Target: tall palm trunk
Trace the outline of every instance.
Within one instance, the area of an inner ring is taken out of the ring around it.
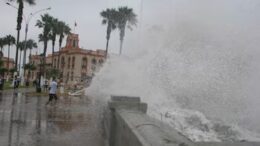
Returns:
[[[125,24],[120,30],[120,56],[122,54],[123,44],[125,33]]]
[[[59,40],[59,48],[58,61],[58,68],[59,70],[60,60],[60,55],[61,47],[63,40],[63,35],[61,33]]]
[[[120,56],[122,53],[123,43],[123,39],[120,39],[120,54],[119,52]]]
[[[19,69],[18,70],[20,71],[18,71],[20,75],[21,65],[21,60],[22,54],[22,50],[20,50],[20,54],[19,63]],[[24,52],[25,54],[25,49]]]
[[[8,45],[8,54],[7,67],[8,71],[9,69],[9,65],[10,63],[9,64],[10,60],[9,62],[10,58],[9,60],[10,54],[10,45]],[[9,73],[8,72],[8,74],[9,74]]]
[[[48,38],[45,38],[44,43],[44,47],[43,60],[43,75],[45,78],[45,69],[46,61],[46,57],[48,42]]]
[[[54,38],[52,41],[52,68],[54,65],[54,56],[55,42],[56,40]]]
[[[31,63],[31,55],[32,49],[30,49],[29,56],[29,63]]]
[[[108,49],[109,43],[109,39],[107,39],[106,48],[106,55],[105,53],[106,57],[107,59],[108,53]]]
[[[38,79],[38,83],[37,90],[38,88],[40,93],[41,91],[41,77],[43,76],[44,78],[45,74],[45,70],[46,58],[46,54],[48,42],[48,38],[44,38],[43,42],[44,40],[44,50],[43,55],[41,59],[41,63]]]
[[[18,53],[19,47],[18,47],[20,35],[21,25],[23,18],[22,19],[23,13],[23,9],[24,7],[23,0],[20,0],[18,1],[19,5],[18,10],[17,25],[17,38],[16,49],[15,64],[15,69],[17,70],[18,57]]]
[[[111,31],[112,30],[111,26],[112,28],[111,23],[109,23],[107,27],[107,35],[106,40],[107,38],[106,49],[106,59],[108,54],[108,49],[110,37]]]

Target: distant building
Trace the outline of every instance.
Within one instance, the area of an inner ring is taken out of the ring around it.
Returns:
[[[94,76],[95,72],[98,71],[104,62],[105,58],[105,51],[103,50],[98,50],[94,51],[90,50],[86,50],[79,47],[79,38],[78,34],[70,34],[67,38],[66,46],[62,48],[59,52],[55,52],[53,56],[49,54],[46,59],[46,64],[48,64],[46,68],[49,69],[52,67],[59,70],[60,72],[60,78],[64,81],[62,82],[69,83],[80,82],[85,80]],[[31,75],[30,80],[34,80],[37,76],[37,72],[38,74],[40,70],[39,64],[40,66],[40,58],[42,58],[38,55],[32,55],[29,61],[37,66],[37,70],[33,71]],[[52,58],[53,60],[53,66],[52,63]]]
[[[1,68],[4,68],[8,70],[13,69],[15,67],[15,63],[13,58],[9,58],[9,62],[8,59],[8,57],[4,57],[2,56],[1,59],[3,64],[2,64]],[[9,79],[11,74],[8,72],[6,72],[2,75],[7,79]],[[2,53],[0,54],[2,55]]]
[[[8,62],[8,57],[2,57],[3,64],[3,68],[9,69],[9,70],[14,68],[15,67],[15,63],[13,58],[9,58],[9,60]]]

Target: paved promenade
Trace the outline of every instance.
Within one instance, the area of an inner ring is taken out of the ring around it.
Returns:
[[[100,123],[98,119],[100,114],[97,114],[97,108],[87,97],[59,97],[59,101],[54,105],[45,105],[49,97],[32,97],[26,96],[26,92],[30,91],[25,89],[16,92],[8,91],[0,92],[0,145],[3,146],[104,146],[100,130]]]

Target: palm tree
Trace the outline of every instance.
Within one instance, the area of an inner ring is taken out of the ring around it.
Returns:
[[[33,5],[35,4],[35,0],[17,0],[15,1],[19,4],[18,8],[17,23],[17,40],[16,45],[17,43],[16,52],[15,63],[15,67],[17,70],[18,55],[18,48],[19,50],[18,46],[20,35],[21,26],[23,18],[23,14],[24,2],[28,3],[29,5]],[[8,0],[12,2],[16,0]]]
[[[3,52],[3,48],[6,44],[6,42],[4,38],[0,38],[0,44],[1,52]]]
[[[58,27],[58,35],[60,36],[59,39],[59,52],[60,52],[60,51],[62,44],[63,40],[65,36],[66,35],[70,34],[71,29],[65,22],[61,21],[59,21],[57,25],[58,25],[57,29]],[[58,60],[58,68],[59,70],[60,55],[61,54],[59,53]]]
[[[6,43],[8,46],[8,60],[7,64],[8,62],[7,68],[9,71],[9,64],[10,50],[10,45],[11,47],[14,43],[15,45],[15,38],[13,36],[9,35],[8,34],[5,38]]]
[[[43,30],[42,34],[39,34],[39,41],[43,41],[44,45],[43,56],[43,60],[41,61],[43,66],[43,72],[45,72],[46,56],[47,49],[48,45],[48,42],[50,38],[50,34],[51,30],[52,22],[54,18],[51,16],[47,14],[43,14],[45,15],[41,15],[41,20],[37,20],[36,26],[38,26],[38,27],[43,29]],[[42,73],[41,67],[40,69],[40,73],[38,77],[39,82],[37,83],[39,83],[36,89],[37,89],[37,92],[41,92],[40,82]]]
[[[65,35],[67,35],[71,33],[71,28],[64,22],[63,21],[59,21],[58,24],[58,35],[60,36],[59,39],[59,48],[60,50],[63,42],[63,38],[64,40]]]
[[[26,64],[27,54],[27,49],[30,49],[30,53],[31,53],[31,49],[38,47],[37,46],[37,44],[33,41],[35,40],[29,39],[30,40],[25,41],[27,42],[23,41],[24,47],[23,51],[24,51],[23,66]],[[36,47],[33,47],[33,45],[36,45]]]
[[[29,57],[31,57],[31,51],[33,48],[37,48],[38,47],[36,42],[34,40],[30,39],[25,42],[27,43],[23,42],[26,44],[26,48],[24,49],[24,53],[26,54],[27,49],[30,49],[30,52]],[[23,67],[24,67],[26,63],[26,57],[24,58]],[[24,71],[24,76],[25,74],[25,69]],[[25,56],[27,55],[23,55]]]
[[[103,18],[102,23],[103,25],[107,25],[107,32],[106,37],[107,41],[106,46],[106,56],[107,58],[108,50],[109,42],[111,33],[115,28],[116,30],[116,22],[117,14],[118,14],[116,10],[114,9],[106,9],[106,10],[101,12],[100,14]]]
[[[29,49],[30,51],[29,56],[31,56],[31,51],[33,48],[37,48],[38,46],[36,42],[32,39],[29,39],[26,44],[26,49]]]
[[[41,16],[41,20],[39,20],[37,21],[36,26],[40,27],[38,28],[43,28],[43,33],[39,35],[40,42],[41,41],[43,41],[44,45],[44,49],[43,53],[44,57],[44,62],[45,64],[45,60],[48,44],[48,43],[50,36],[52,25],[53,19],[55,19],[51,16],[47,14]]]
[[[137,24],[137,15],[134,13],[132,8],[125,7],[121,7],[119,8],[118,9],[118,16],[117,18],[118,28],[120,32],[120,56],[122,53],[123,43],[124,39],[126,26],[131,30],[132,30],[132,26]]]
[[[29,64],[25,64],[24,69],[24,70],[28,70],[27,79],[27,81],[30,77],[31,73],[31,71],[33,71],[37,69],[35,65],[33,64],[27,63]]]
[[[53,66],[54,52],[55,48],[54,50],[55,47],[56,37],[58,33],[58,23],[59,23],[58,19],[53,19],[52,23],[50,24],[52,25],[51,28],[52,26],[51,31],[51,37],[50,35],[52,42],[52,66]]]

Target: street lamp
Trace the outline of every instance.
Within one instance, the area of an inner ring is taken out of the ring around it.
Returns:
[[[25,71],[24,67],[26,63],[26,59],[27,43],[27,37],[29,28],[29,24],[32,18],[37,14],[41,12],[51,10],[51,7],[43,9],[42,9],[29,14],[29,15],[25,21],[26,23],[25,32],[24,49],[23,64],[23,69],[21,73],[22,80],[22,84],[24,83],[24,79]],[[20,72],[20,69],[19,70]]]
[[[42,9],[32,13],[30,13],[28,17],[26,18],[28,19],[25,19],[26,26],[25,29],[25,38],[24,42],[25,42],[24,46],[25,50],[24,51],[23,66],[24,68],[24,66],[26,63],[26,53],[27,39],[28,32],[29,28],[29,24],[32,18],[37,14],[44,11],[51,10],[51,7],[43,9]],[[23,76],[25,74],[25,70],[23,69]]]

